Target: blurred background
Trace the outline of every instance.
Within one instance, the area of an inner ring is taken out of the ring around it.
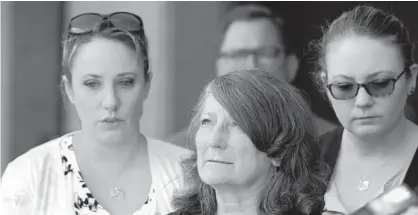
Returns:
[[[149,42],[152,72],[154,73],[149,97],[145,104],[144,114],[141,120],[141,130],[146,135],[161,139],[181,130],[188,124],[193,108],[204,85],[215,76],[215,61],[218,55],[220,42],[222,38],[221,25],[223,14],[230,8],[238,4],[249,4],[237,2],[78,2],[1,2],[1,124],[0,165],[2,174],[8,163],[31,148],[61,135],[79,129],[79,122],[71,106],[65,104],[59,88],[61,69],[61,42],[70,17],[85,12],[109,13],[116,11],[130,11],[142,17]],[[344,11],[358,4],[354,2],[261,2],[275,10],[291,24],[297,52],[301,59],[301,67],[294,84],[308,94],[311,101],[313,111],[324,118],[336,122],[334,114],[328,103],[321,98],[314,87],[308,74],[312,69],[312,55],[308,48],[309,42],[322,36],[320,26],[340,15]],[[414,2],[373,2],[369,4],[391,11],[401,18],[410,29],[412,38],[418,42],[418,4]],[[410,100],[416,110],[418,106],[418,100],[416,95]]]

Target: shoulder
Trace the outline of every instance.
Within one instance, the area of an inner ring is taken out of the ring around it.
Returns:
[[[337,125],[316,115],[313,116],[314,121],[317,131],[318,135],[321,135],[333,130],[337,127]]]
[[[342,134],[344,129],[342,126],[338,126],[331,130],[326,132],[323,134],[319,136],[319,141],[322,147],[328,146],[330,144],[337,142],[341,142]]]
[[[48,191],[42,190],[45,192],[41,194],[36,193],[38,189],[37,187],[53,183],[54,179],[58,177],[57,170],[60,164],[60,144],[66,135],[63,136],[40,145],[31,149],[8,164],[2,177],[2,180],[0,186],[0,207],[5,208],[8,210],[30,211],[34,203],[32,198],[39,195],[43,195]]]
[[[157,207],[162,214],[166,214],[174,210],[171,204],[172,197],[175,190],[185,186],[184,181],[182,175],[182,168],[180,162],[192,154],[191,151],[173,144],[159,140],[147,137],[150,163],[153,185],[155,189],[155,195]]]
[[[168,142],[148,137],[147,136],[149,150],[150,154],[152,157],[164,160],[170,160],[174,159],[175,160],[181,160],[181,159],[186,157],[191,154],[192,151],[186,148],[178,146]]]
[[[336,161],[338,157],[340,149],[342,136],[344,129],[342,126],[339,126],[334,129],[328,132],[327,132],[319,137],[319,142],[321,150],[321,160],[325,162],[329,167],[333,168],[336,163]]]
[[[182,160],[189,157],[193,152],[187,149],[170,143],[155,139],[151,138],[147,138],[148,140],[148,146],[150,161],[152,167],[154,171],[158,171],[159,176],[164,178],[168,177],[170,178],[174,178],[178,177],[181,173],[181,168],[180,164]]]
[[[181,210],[177,211],[167,214],[168,215],[192,215],[192,213],[185,211],[179,211]],[[194,214],[197,215],[199,214]]]
[[[167,137],[166,140],[166,141],[178,146],[183,147],[192,147],[188,145],[188,130],[189,129],[185,128],[184,129]]]
[[[8,164],[7,169],[20,169],[20,172],[22,172],[22,168],[25,169],[29,168],[32,170],[38,170],[44,166],[45,166],[45,163],[49,163],[54,162],[60,159],[60,150],[62,141],[71,134],[67,134],[62,136],[44,143],[29,150],[25,153],[21,155]]]

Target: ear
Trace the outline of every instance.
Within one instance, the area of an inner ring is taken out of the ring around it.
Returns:
[[[149,75],[148,81],[146,82],[145,89],[145,95],[144,100],[148,98],[149,93],[151,86],[152,79],[153,77],[153,73],[150,72]]]
[[[321,81],[324,83],[327,83],[327,76],[325,72],[323,71],[321,71],[320,74]]]
[[[416,88],[417,77],[418,69],[418,65],[414,63],[410,68],[411,74],[411,78],[408,88],[409,91],[414,91]]]
[[[296,77],[299,67],[299,58],[293,53],[292,53],[287,56],[286,57],[287,75],[288,80],[286,80],[290,83],[292,83]]]
[[[65,92],[71,103],[74,104],[74,95],[71,84],[70,85],[69,81],[65,75],[62,76],[62,81],[64,85]]]

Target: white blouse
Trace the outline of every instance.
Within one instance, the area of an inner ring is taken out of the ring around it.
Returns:
[[[54,214],[71,215],[79,214],[86,215],[110,215],[92,198],[86,198],[88,188],[82,189],[81,177],[75,157],[71,149],[73,133],[70,133],[41,145],[34,148],[17,158],[8,165],[3,175],[2,181],[0,185],[0,214],[5,215],[56,215]],[[147,202],[139,202],[142,206],[140,210],[135,212],[133,215],[145,215],[166,214],[174,211],[171,202],[174,190],[183,186],[181,167],[178,162],[189,155],[191,151],[174,145],[169,143],[147,137],[150,168],[152,179],[151,189],[148,198]]]

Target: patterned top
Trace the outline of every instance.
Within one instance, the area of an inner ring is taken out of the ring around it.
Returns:
[[[71,137],[75,132],[62,136],[33,148],[8,164],[2,176],[0,187],[0,215],[73,215],[77,214],[84,215],[109,215],[91,193],[86,185],[80,172],[71,145]],[[152,182],[151,189],[148,199],[134,215],[146,215],[167,214],[174,211],[171,201],[175,190],[184,186],[181,168],[179,161],[190,155],[191,151],[157,139],[146,137],[148,144],[148,151]]]
[[[88,187],[82,176],[82,174],[78,165],[73,148],[72,141],[72,135],[67,136],[69,137],[63,140],[63,146],[61,150],[61,158],[63,166],[63,174],[67,177],[72,177],[74,184],[74,206],[75,214],[78,215],[103,214],[110,215],[110,213],[105,210],[94,197]],[[155,194],[155,190],[151,184],[150,192],[147,199],[144,204],[145,205],[149,203],[152,199],[154,194]]]

